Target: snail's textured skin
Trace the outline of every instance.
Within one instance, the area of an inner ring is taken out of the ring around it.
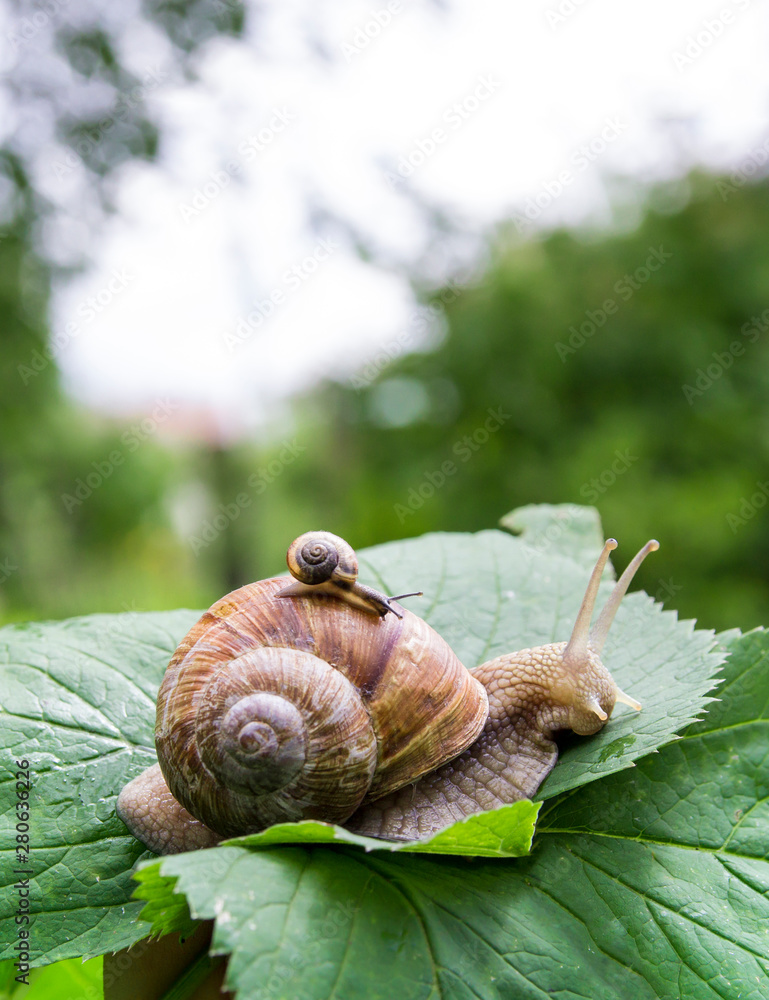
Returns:
[[[276,597],[288,581],[283,577],[260,581],[227,595],[206,612],[181,643],[168,667],[159,691],[155,741],[162,774],[173,796],[196,818],[223,837],[252,832],[278,821],[313,817],[341,823],[366,797],[386,794],[456,756],[480,734],[488,714],[488,696],[441,637],[421,619],[400,607],[401,616],[379,617],[325,593],[285,598]],[[250,720],[280,715],[272,730],[289,733],[297,715],[304,721],[304,734],[282,742],[279,768],[274,757],[253,753],[253,743],[265,740],[263,723]],[[119,814],[145,843],[144,829],[131,822],[138,811],[134,782],[120,794]],[[225,720],[235,718],[228,734]]]
[[[141,773],[121,791],[116,812],[130,830],[141,831],[140,839],[154,853],[162,855],[212,847],[222,839],[189,813],[172,795],[163,777],[160,767],[156,764]]]
[[[552,733],[568,728],[585,736],[597,732],[605,723],[592,710],[579,703],[595,697],[608,717],[614,708],[616,687],[596,655],[589,656],[589,669],[576,675],[564,667],[562,655],[566,642],[517,651],[488,662],[473,671],[473,676],[484,684],[489,696],[489,718],[479,738],[458,757],[410,785],[377,800],[367,802],[343,825],[356,833],[392,840],[419,840],[466,816],[533,796],[559,757]],[[587,697],[580,699],[578,688],[581,684]]]

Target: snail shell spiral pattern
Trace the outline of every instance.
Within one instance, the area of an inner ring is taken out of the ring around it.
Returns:
[[[341,538],[328,532],[315,531],[305,533],[294,540],[287,552],[287,564],[293,576],[305,584],[316,585],[331,580],[343,584],[351,584],[355,582],[358,572],[357,558],[351,546]]]
[[[401,618],[391,615],[381,618],[327,593],[281,598],[286,576],[253,583],[224,597],[206,612],[183,640],[166,670],[157,702],[156,743],[160,766],[171,793],[193,816],[224,837],[260,830],[275,822],[311,818],[341,823],[365,801],[401,787],[461,753],[481,733],[488,714],[486,689],[464,668],[448,645],[421,619],[400,607]],[[321,554],[310,553],[321,565]]]

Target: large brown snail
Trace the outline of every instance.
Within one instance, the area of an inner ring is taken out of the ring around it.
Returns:
[[[158,693],[156,744],[159,762],[124,787],[116,810],[131,832],[156,853],[170,853],[213,845],[223,838],[258,831],[276,822],[312,818],[340,823],[357,832],[392,840],[420,839],[467,815],[533,796],[558,759],[553,733],[565,729],[589,736],[603,727],[618,701],[640,710],[640,705],[619,689],[599,657],[615,613],[640,563],[659,543],[650,540],[627,566],[591,631],[590,624],[602,572],[616,540],[607,540],[593,571],[570,640],[502,655],[470,672],[461,664],[445,641],[422,620],[387,597],[357,582],[357,563],[351,546],[330,532],[310,532],[293,542],[287,564],[298,582],[288,584],[285,576],[252,583],[220,599],[193,627],[173,655]]]

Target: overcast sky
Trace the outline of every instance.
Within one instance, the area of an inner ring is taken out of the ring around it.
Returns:
[[[412,2],[276,3],[261,14],[246,42],[216,41],[207,51],[198,84],[180,86],[167,71],[165,46],[139,24],[124,36],[125,55],[147,83],[150,105],[163,126],[163,150],[157,165],[129,165],[116,188],[119,211],[98,234],[81,227],[94,266],[57,290],[52,319],[60,337],[59,364],[73,396],[106,412],[137,412],[165,396],[208,411],[225,437],[259,428],[287,396],[325,375],[350,376],[384,344],[394,351],[417,347],[429,332],[409,286],[409,274],[434,281],[451,276],[474,258],[480,235],[513,213],[522,232],[607,216],[605,179],[614,175],[649,179],[675,175],[697,161],[733,170],[766,143],[769,82],[766,3],[651,0],[641,6],[594,0],[510,4],[509,0],[455,0],[444,7]],[[446,212],[461,238],[431,245],[429,227],[408,191]],[[376,254],[373,263],[363,263],[343,231],[309,225],[319,211],[343,219]],[[76,191],[77,162],[62,170],[62,150],[51,149],[46,182],[61,197],[69,184]]]

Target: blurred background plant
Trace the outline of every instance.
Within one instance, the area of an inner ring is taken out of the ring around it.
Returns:
[[[369,59],[385,90],[387,45],[411,29],[400,4],[349,9],[342,30],[297,4],[305,30],[286,66],[268,48],[274,5],[229,3],[78,5],[5,4],[2,13],[12,66],[1,96],[7,119],[0,151],[2,343],[0,398],[0,618],[3,622],[89,613],[206,606],[230,588],[282,569],[286,545],[295,535],[314,526],[336,531],[359,547],[433,530],[472,531],[488,528],[513,507],[536,502],[594,504],[620,543],[619,567],[647,537],[658,536],[663,549],[639,574],[640,587],[707,627],[751,626],[769,621],[769,527],[763,510],[769,490],[769,188],[764,124],[743,130],[724,154],[708,158],[682,125],[660,124],[666,167],[632,170],[612,155],[588,164],[593,190],[581,190],[584,211],[564,188],[579,189],[583,168],[575,154],[555,153],[551,173],[522,179],[503,208],[468,221],[447,197],[429,197],[429,173],[412,183],[415,166],[451,163],[449,93],[423,119],[445,124],[446,139],[412,127],[412,151],[384,162],[382,181],[408,208],[413,246],[401,255],[372,232],[389,211],[387,198],[372,192],[373,229],[296,176],[293,201],[278,201],[277,214],[306,213],[308,236],[295,282],[302,283],[331,248],[385,274],[400,308],[373,333],[335,315],[334,295],[304,311],[305,336],[282,361],[272,352],[285,333],[264,323],[292,283],[227,260],[244,292],[231,314],[212,332],[230,367],[260,374],[245,391],[249,419],[162,382],[162,354],[186,351],[184,328],[168,350],[161,347],[172,323],[150,310],[135,328],[134,361],[149,374],[141,388],[110,405],[111,382],[89,391],[82,358],[91,350],[117,378],[123,365],[119,351],[110,361],[110,325],[135,322],[127,284],[141,285],[143,275],[99,256],[116,219],[133,221],[141,236],[135,258],[152,253],[152,232],[138,223],[147,172],[182,162],[178,134],[197,131],[195,95],[215,92],[215,75],[237,59],[268,65],[276,76],[305,59],[333,79]],[[263,259],[272,248],[245,204],[244,150],[223,167],[221,150],[201,166],[198,187],[181,180],[173,204],[177,227],[187,211],[227,225],[236,207]],[[263,388],[316,340],[337,321],[348,328],[349,346],[328,346],[334,364],[312,362],[282,395]],[[161,297],[171,316],[201,280],[169,255]],[[279,114],[285,94],[277,83],[259,104],[257,145],[269,146],[292,112]],[[572,48],[593,29],[587,9],[564,26],[547,23],[552,3],[537,10],[545,36],[573,28]],[[462,112],[485,100],[480,64],[462,75]],[[226,124],[232,106],[215,102],[228,149],[240,149],[245,133]],[[429,26],[451,21],[451,10],[420,4]],[[254,176],[271,198],[270,173],[257,157]],[[461,143],[480,144],[481,109]],[[380,108],[347,131],[378,129]],[[138,56],[146,38],[160,55],[157,66]],[[715,50],[701,60],[702,73],[719,73]],[[490,117],[483,134],[510,145]],[[78,283],[85,272],[98,294],[91,300]],[[741,46],[752,27],[746,19],[733,36]],[[337,151],[342,184],[348,161]],[[526,146],[504,154],[525,159]]]

